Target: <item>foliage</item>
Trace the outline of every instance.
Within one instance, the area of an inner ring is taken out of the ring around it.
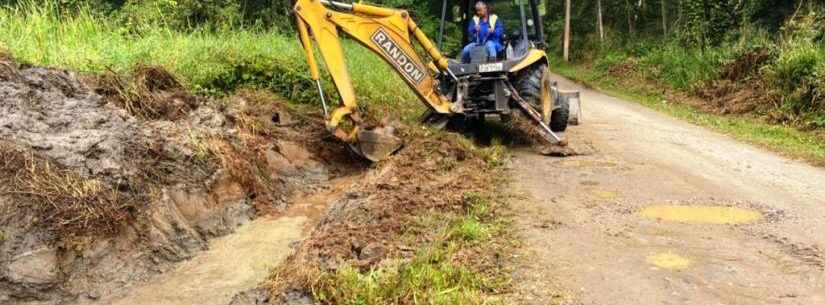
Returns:
[[[86,7],[74,13],[58,13],[56,1],[36,5],[32,4],[15,9],[0,9],[0,39],[15,59],[34,64],[72,69],[81,72],[100,73],[110,71],[127,74],[140,65],[161,66],[173,73],[190,89],[203,93],[219,95],[236,88],[249,86],[270,89],[292,100],[302,102],[317,102],[318,98],[308,72],[302,49],[294,36],[288,36],[269,30],[255,29],[175,31],[165,27],[145,27],[138,33],[125,29],[116,19],[98,14]],[[394,72],[376,56],[354,43],[344,43],[349,66],[358,96],[377,104],[396,105],[400,102],[416,101],[415,97]],[[325,82],[326,92],[335,92],[329,82]]]
[[[119,13],[127,27],[138,29],[156,27],[163,27],[177,29],[208,27],[222,29],[230,28],[240,23],[241,13],[240,2],[229,0],[128,0]]]
[[[2,11],[0,37],[17,58],[30,62],[96,72],[108,70],[130,71],[139,63],[163,66],[181,78],[190,88],[215,94],[241,86],[252,86],[273,89],[294,100],[311,101],[316,99],[306,72],[302,53],[293,38],[291,0],[54,0],[44,1],[23,0],[9,2],[10,7]],[[572,11],[573,36],[572,51],[574,59],[592,61],[600,71],[629,69],[674,88],[691,91],[726,75],[725,67],[757,54],[765,54],[767,59],[758,61],[758,67],[747,67],[748,77],[761,79],[782,110],[792,117],[807,117],[809,112],[821,112],[823,31],[822,4],[811,0],[780,1],[696,0],[600,0],[607,38],[600,40],[596,20],[598,1],[576,1]],[[416,99],[379,59],[347,42],[350,67],[359,95],[390,104]],[[374,4],[408,10],[421,27],[435,39],[439,27],[440,1],[390,0],[369,0]],[[544,25],[550,51],[560,53],[564,20],[564,1],[547,1]],[[453,56],[459,48],[463,25],[446,22],[445,50]],[[448,22],[457,10],[453,7],[447,11]],[[329,83],[325,81],[327,92],[335,92]],[[810,121],[823,121],[816,114]]]
[[[714,87],[719,80],[731,81],[734,89],[743,87],[756,88],[765,104],[759,109],[771,109],[771,119],[777,122],[789,122],[801,127],[822,127],[825,120],[822,75],[825,75],[825,20],[822,13],[825,7],[812,0],[787,1],[760,0],[756,1],[718,1],[694,0],[674,1],[670,7],[667,0],[653,2],[665,6],[666,13],[673,17],[669,27],[674,31],[665,33],[661,26],[644,21],[654,16],[659,22],[664,20],[662,14],[651,8],[634,6],[643,2],[627,1],[625,20],[616,20],[617,13],[606,19],[607,37],[603,42],[596,34],[577,34],[583,38],[577,43],[574,36],[574,55],[576,60],[588,62],[599,72],[624,77],[639,77],[663,86],[691,93]],[[574,18],[593,17],[589,11],[574,11]],[[616,8],[612,0],[602,0],[604,6]],[[585,31],[594,31],[588,26],[579,26]]]
[[[825,74],[825,46],[816,42],[822,34],[819,21],[814,13],[797,20],[791,21],[786,25],[784,35],[785,41],[780,48],[778,56],[773,64],[765,67],[766,81],[773,85],[774,92],[781,104],[782,109],[794,115],[804,115],[811,112],[816,116],[814,124],[822,127],[821,121],[825,114],[825,82],[823,78]]]

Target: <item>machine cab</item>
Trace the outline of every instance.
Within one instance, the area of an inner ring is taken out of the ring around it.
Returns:
[[[476,64],[497,61],[513,60],[525,56],[531,48],[544,48],[544,35],[541,18],[546,12],[546,0],[485,0],[490,9],[490,13],[498,16],[498,22],[503,25],[505,33],[502,41],[505,50],[499,53],[498,58],[487,58],[487,51],[482,47],[477,47],[470,52],[470,62]],[[443,49],[445,26],[449,24],[451,28],[460,30],[462,39],[457,49],[450,48],[450,53],[460,61],[461,49],[475,38],[469,36],[466,29],[474,22],[476,0],[442,0],[442,12],[441,25],[438,37],[439,47]]]

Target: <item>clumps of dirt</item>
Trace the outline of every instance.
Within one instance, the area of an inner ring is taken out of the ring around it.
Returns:
[[[439,213],[466,213],[466,194],[475,192],[487,193],[486,187],[495,184],[493,175],[500,170],[486,163],[483,156],[467,146],[466,141],[454,134],[424,135],[408,131],[405,138],[411,140],[396,156],[379,164],[356,186],[345,197],[334,204],[312,233],[285,262],[266,285],[272,296],[286,300],[297,291],[298,295],[310,293],[317,283],[319,273],[351,267],[364,271],[374,268],[394,259],[408,259],[424,244],[434,239],[432,227],[424,228],[415,224],[422,217]]]
[[[742,84],[725,79],[715,81],[702,88],[698,89],[696,93],[697,98],[684,98],[687,103],[699,108],[705,112],[717,114],[744,114],[753,112],[765,108],[771,104],[767,101],[765,93],[757,83],[753,82]]]
[[[717,114],[744,114],[759,111],[765,112],[773,105],[770,101],[768,91],[763,88],[759,81],[751,78],[770,58],[770,54],[766,51],[746,53],[723,67],[721,73],[721,78],[708,83],[696,90],[695,97],[682,97],[675,100],[681,100],[700,109],[705,112]]]
[[[162,119],[174,121],[184,117],[201,103],[198,98],[188,93],[182,85],[171,73],[160,67],[139,65],[127,76],[110,71],[93,79],[95,90],[109,100],[127,111],[134,116],[145,119]]]
[[[722,78],[734,82],[742,81],[751,76],[761,68],[766,63],[771,59],[770,53],[766,50],[759,50],[761,51],[749,52],[740,56],[733,61],[724,66],[721,73]]]
[[[100,175],[117,176],[126,170],[121,166],[127,159],[125,149],[138,135],[137,122],[126,113],[116,107],[108,105],[102,98],[90,92],[67,71],[32,68],[18,69],[15,65],[6,63],[0,71],[0,111],[0,137],[29,147],[61,165],[78,169],[83,176]]]

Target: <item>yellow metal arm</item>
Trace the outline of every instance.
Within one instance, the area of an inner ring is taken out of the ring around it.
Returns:
[[[327,127],[339,137],[347,141],[355,141],[357,136],[359,121],[356,111],[357,103],[351,79],[346,67],[344,54],[338,33],[340,29],[388,62],[424,103],[436,112],[446,114],[451,112],[451,103],[436,90],[438,84],[429,68],[434,66],[441,72],[448,72],[448,61],[411,19],[406,11],[361,4],[347,4],[324,0],[297,0],[294,9],[297,19],[299,33],[306,55],[312,78],[318,83],[320,76],[314,54],[313,38],[315,41],[341,99],[341,105],[333,110],[327,121]],[[427,65],[416,52],[411,38],[415,38],[432,61]],[[338,127],[345,118],[349,118],[356,127],[349,131],[343,131]]]

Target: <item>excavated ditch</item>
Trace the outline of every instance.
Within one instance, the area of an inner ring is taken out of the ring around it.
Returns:
[[[184,95],[175,81],[158,86],[153,77],[135,77],[140,91],[128,98],[112,95],[111,81],[83,82],[72,72],[34,67],[21,67],[2,61],[0,70],[0,213],[0,304],[58,304],[93,303],[169,272],[210,249],[210,241],[218,237],[217,245],[232,242],[219,239],[262,216],[270,217],[286,212],[294,200],[327,188],[334,179],[359,171],[363,165],[339,153],[346,150],[340,144],[322,139],[319,119],[280,105],[271,96],[249,92],[238,94],[221,103]],[[147,106],[179,103],[187,106],[172,108],[171,115],[145,116]]]

